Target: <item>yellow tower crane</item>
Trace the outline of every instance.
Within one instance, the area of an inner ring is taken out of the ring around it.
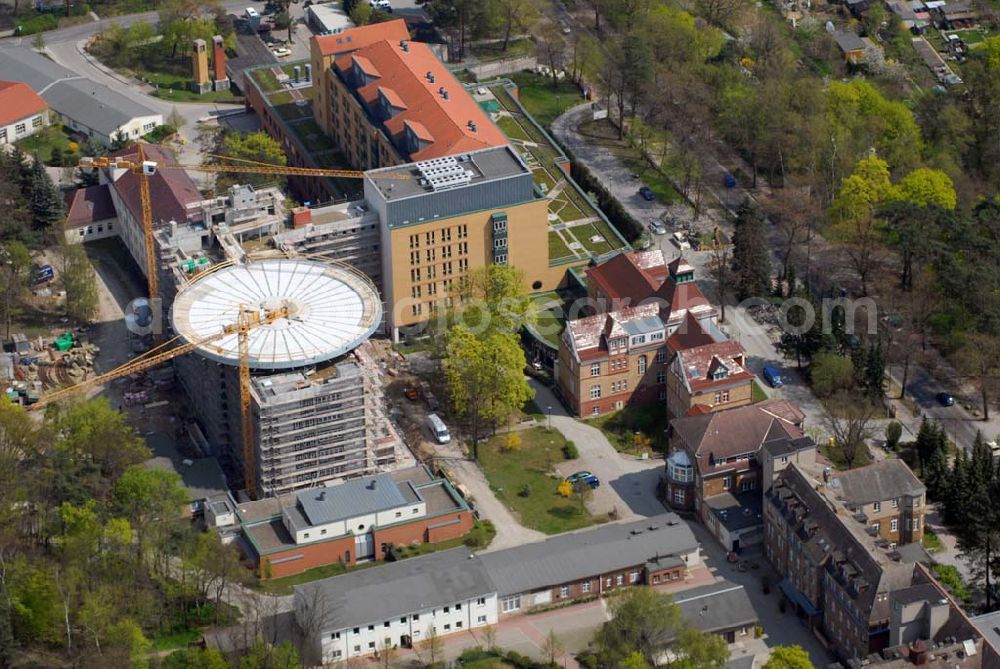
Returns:
[[[244,485],[251,498],[256,498],[256,454],[250,404],[249,333],[259,327],[272,324],[280,319],[294,317],[292,309],[286,305],[273,309],[256,310],[241,304],[236,323],[224,324],[219,332],[202,339],[178,344],[179,336],[175,337],[137,358],[114,369],[45,395],[37,402],[30,406],[28,410],[36,410],[49,404],[92,387],[148,369],[233,334],[238,335],[241,421],[243,452]]]

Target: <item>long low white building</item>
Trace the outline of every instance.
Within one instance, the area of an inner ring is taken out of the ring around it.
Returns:
[[[103,85],[89,80],[66,68],[59,65],[32,49],[20,46],[0,49],[0,79],[23,82],[29,86],[48,103],[54,120],[109,147],[117,137],[135,140],[163,124],[164,120],[161,114]]]
[[[598,596],[628,585],[664,585],[684,580],[689,569],[700,564],[699,546],[690,528],[671,512],[634,522],[608,524],[592,529],[558,535],[544,541],[477,555],[464,547],[365,569],[295,587],[295,617],[309,644],[325,664],[373,654],[382,647],[412,647],[434,633],[441,636],[496,623],[501,618],[541,606]]]

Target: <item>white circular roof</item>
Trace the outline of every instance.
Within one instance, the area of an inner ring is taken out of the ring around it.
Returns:
[[[288,369],[326,361],[350,351],[365,341],[376,329],[381,319],[381,302],[375,289],[367,278],[348,267],[301,259],[265,259],[223,268],[207,273],[182,289],[173,303],[171,318],[175,332],[190,342],[205,339],[222,331],[224,327],[236,324],[241,307],[258,310],[262,321],[268,311],[288,307],[289,316],[251,329],[248,336],[250,367],[256,369]],[[239,336],[234,333],[197,346],[194,351],[205,357],[226,364],[239,365]]]

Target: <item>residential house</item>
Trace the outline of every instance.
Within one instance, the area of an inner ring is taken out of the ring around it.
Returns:
[[[689,569],[700,566],[699,546],[692,532],[676,515],[668,513],[630,523],[612,523],[588,530],[557,535],[541,542],[476,555],[463,547],[382,565],[294,587],[294,614],[300,628],[305,631],[307,643],[325,663],[374,654],[382,644],[392,647],[413,647],[432,633],[441,636],[495,624],[503,617],[550,604],[590,598],[631,585],[682,585]],[[717,633],[737,632],[747,621],[730,619]]]
[[[18,81],[0,81],[0,145],[10,144],[35,134],[48,125],[48,104],[27,85]]]
[[[754,376],[747,368],[744,349],[737,340],[712,341],[689,347],[678,345],[670,364],[667,381],[667,408],[669,417],[677,417],[688,414],[723,410],[750,404],[752,400],[752,388]],[[668,341],[668,347],[674,348],[673,343],[683,335],[675,334]],[[689,323],[689,330],[699,329],[698,323],[692,319]],[[711,340],[710,336],[705,332],[705,339]]]
[[[71,244],[91,241],[119,235],[115,224],[119,222],[108,184],[104,184],[69,191],[65,194],[67,213],[64,230],[66,242]]]
[[[765,556],[783,579],[778,586],[807,625],[822,634],[836,655],[850,665],[879,652],[889,663],[875,666],[899,666],[901,648],[954,642],[955,637],[968,639],[976,633],[961,610],[920,562],[908,562],[885,540],[871,532],[867,522],[852,517],[831,486],[794,464],[783,470],[772,487],[764,496]],[[983,639],[972,637],[967,656],[983,653]]]
[[[773,453],[781,453],[780,457],[814,461],[815,443],[801,431],[804,415],[798,407],[786,400],[768,400],[755,404],[722,411],[678,418],[670,422],[670,453],[667,458],[664,491],[666,500],[674,510],[694,512],[726,548],[734,551],[759,542],[762,519],[760,515],[761,494],[772,482],[763,478],[765,473],[774,474]],[[771,462],[767,469],[762,467],[762,462]]]
[[[865,40],[852,31],[838,31],[833,33],[833,37],[839,48],[845,61],[849,64],[855,66],[864,64],[866,60],[866,51],[868,44]]]
[[[135,140],[163,124],[163,116],[128,97],[57,64],[45,56],[26,46],[0,48],[0,80],[23,82],[45,100],[51,111],[50,121],[62,123],[66,128],[109,147],[117,139]]]
[[[921,542],[924,534],[926,507],[926,488],[901,459],[887,459],[866,466],[837,473],[830,478],[829,487],[850,513],[859,519],[863,517],[873,531],[893,546]]]
[[[425,467],[419,466],[373,476],[367,476],[279,497],[233,504],[235,513],[231,523],[239,526],[242,537],[241,547],[251,562],[265,578],[294,575],[312,568],[334,564],[352,566],[360,562],[385,559],[393,548],[454,539],[467,533],[473,526],[472,513],[467,503],[446,480],[433,477]]]
[[[954,30],[973,28],[978,24],[980,17],[979,11],[971,0],[959,0],[956,2],[949,2],[938,7],[936,11],[940,22],[945,29]]]

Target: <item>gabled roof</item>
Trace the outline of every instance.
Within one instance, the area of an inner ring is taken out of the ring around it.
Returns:
[[[831,488],[839,491],[838,495],[848,506],[861,505],[895,499],[905,496],[917,496],[926,492],[926,488],[903,461],[899,459],[887,459],[872,464],[838,473],[831,483]]]
[[[689,281],[677,283],[670,276],[655,293],[655,297],[663,301],[664,305],[664,310],[669,309],[669,316],[665,320],[671,324],[681,321],[685,316],[687,312],[691,312],[700,317],[705,317],[716,312],[715,308],[711,305],[695,282]]]
[[[658,250],[620,253],[607,261],[586,271],[587,281],[595,284],[603,295],[610,299],[628,299],[630,304],[637,304],[649,297],[659,288],[667,277],[667,272],[662,251]]]
[[[713,343],[717,340],[702,326],[700,321],[692,312],[687,311],[684,320],[667,340],[668,348],[673,352],[689,349]]]
[[[685,620],[702,632],[717,633],[741,627],[751,627],[757,623],[759,619],[743,586],[724,580],[718,582],[681,591],[673,594],[674,602],[678,605]]]
[[[173,220],[182,223],[189,221],[189,205],[202,201],[203,197],[194,183],[183,169],[158,169],[154,175],[149,178],[150,194],[154,224],[161,224]],[[112,185],[135,220],[141,221],[142,213],[140,190],[140,176],[131,172],[125,172]],[[167,164],[176,163],[175,158],[167,148],[157,144],[142,144],[146,160]],[[138,150],[135,144],[112,153],[112,157],[124,157],[138,161]],[[200,216],[200,211],[190,213]]]
[[[397,483],[389,472],[370,477],[365,477],[344,482],[338,485],[312,489],[297,494],[297,501],[310,525],[320,525],[397,508],[412,503],[413,491],[408,482]],[[401,489],[404,486],[410,488],[410,500]]]
[[[573,351],[583,360],[598,358],[608,354],[607,339],[611,337],[621,337],[629,334],[625,326],[633,323],[646,331],[663,330],[663,324],[659,317],[659,309],[657,304],[642,304],[637,306],[595,315],[567,322],[563,336],[564,340],[571,343]]]
[[[65,228],[70,229],[85,227],[99,221],[113,219],[117,216],[107,183],[106,184],[81,188],[66,193],[67,217]]]
[[[742,382],[748,382],[753,379],[753,375],[745,366],[745,352],[741,344],[735,340],[725,340],[678,351],[678,367],[683,370],[685,383],[693,391],[704,391],[716,385],[721,386]],[[710,377],[721,368],[726,368],[726,378],[716,381]]]
[[[0,126],[10,125],[44,111],[49,105],[27,85],[18,81],[0,81]]]
[[[381,122],[382,128],[404,155],[408,148],[403,140],[405,123],[418,123],[423,125],[432,141],[407,156],[410,161],[419,161],[509,144],[507,139],[453,75],[424,42],[407,42],[405,48],[396,41],[382,39],[337,59],[336,65],[338,72],[345,73],[347,58],[362,59],[378,74],[376,79],[355,89],[355,94],[368,108],[369,114],[376,119],[382,118],[374,106],[380,88],[391,88],[403,104],[402,111]],[[345,84],[351,79],[345,75]]]
[[[839,31],[832,34],[841,51],[845,53],[864,50],[866,46],[865,42],[855,33],[850,31],[844,32]]]
[[[337,55],[363,48],[377,41],[386,40],[409,40],[409,33],[404,19],[396,19],[396,20],[352,28],[336,34],[321,36],[312,37],[323,56]]]
[[[729,469],[731,465],[718,464],[721,459],[756,451],[767,441],[781,434],[789,438],[797,438],[803,436],[802,430],[797,424],[782,417],[793,405],[784,400],[766,400],[756,404],[695,416],[686,416],[672,420],[669,427],[693,456],[700,473],[709,474]]]

